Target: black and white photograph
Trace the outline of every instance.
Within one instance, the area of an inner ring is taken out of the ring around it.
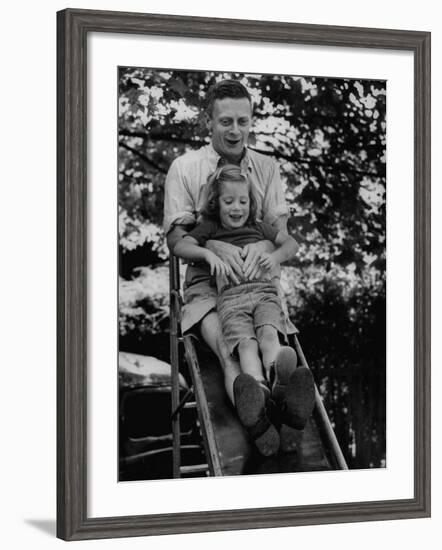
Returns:
[[[442,535],[442,478],[438,465],[442,460],[442,403],[436,389],[442,385],[442,322],[442,214],[442,154],[442,19],[436,2],[396,4],[375,0],[357,9],[351,0],[255,3],[164,0],[31,3],[6,3],[3,33],[3,245],[2,356],[5,375],[2,397],[2,545],[5,549],[58,550],[65,541],[92,549],[215,550],[230,548],[309,550],[438,549]]]
[[[119,358],[119,481],[378,468],[386,468],[386,81],[349,78],[175,70],[170,68],[118,67],[118,140]]]

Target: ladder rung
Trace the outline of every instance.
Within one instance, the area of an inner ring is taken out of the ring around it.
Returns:
[[[199,465],[185,466],[181,466],[180,469],[180,473],[185,475],[187,474],[191,474],[200,473],[208,471],[209,467],[208,464],[197,464]]]
[[[191,402],[189,402],[185,403],[184,408],[185,409],[195,409],[196,407],[197,406],[195,401]]]

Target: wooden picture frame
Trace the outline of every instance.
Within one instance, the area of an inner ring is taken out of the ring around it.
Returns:
[[[222,19],[68,9],[57,13],[57,86],[57,132],[57,224],[57,289],[58,309],[57,360],[58,364],[57,401],[57,536],[66,540],[151,535],[348,522],[425,517],[430,516],[430,33],[423,32]],[[414,372],[415,392],[414,415],[414,497],[410,499],[199,512],[94,518],[87,517],[87,297],[87,145],[87,37],[90,32],[135,34],[287,43],[412,51],[414,58],[414,137],[414,213],[415,235],[414,247],[415,307],[414,331],[415,337]]]

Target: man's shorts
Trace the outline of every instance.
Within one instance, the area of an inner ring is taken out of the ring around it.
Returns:
[[[223,337],[231,355],[236,354],[238,344],[245,339],[256,339],[256,330],[265,325],[270,325],[286,340],[286,322],[277,288],[270,282],[249,282],[224,290],[218,299],[217,309],[222,328]]]
[[[196,283],[188,287],[184,286],[183,296],[184,304],[182,310],[181,329],[183,334],[190,331],[196,327],[209,312],[216,310],[217,298],[217,291],[216,287],[210,284],[210,278]]]
[[[183,334],[196,329],[199,324],[208,313],[216,310],[218,294],[215,286],[211,283],[211,279],[207,278],[188,286],[184,284],[183,297],[184,305],[182,310],[181,329]],[[297,333],[298,331],[289,318],[286,307],[285,299],[282,299],[282,306],[286,321],[286,333],[289,334]]]

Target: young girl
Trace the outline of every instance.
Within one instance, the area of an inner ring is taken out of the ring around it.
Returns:
[[[223,337],[231,354],[238,357],[242,373],[235,380],[233,388],[236,407],[240,420],[253,439],[259,451],[266,456],[274,455],[280,447],[280,437],[274,423],[274,413],[269,413],[275,403],[280,418],[278,423],[284,423],[294,428],[302,429],[311,413],[314,405],[314,386],[311,372],[305,367],[296,368],[296,354],[292,348],[280,345],[280,338],[286,341],[285,318],[278,293],[278,276],[279,264],[295,257],[298,246],[293,238],[270,225],[256,220],[256,206],[250,186],[238,166],[228,164],[219,168],[208,182],[207,199],[202,214],[202,221],[176,244],[173,252],[184,259],[204,262],[216,278],[218,294],[217,309],[222,328]],[[262,253],[259,260],[259,271],[251,281],[245,275],[234,284],[231,269],[212,252],[203,246],[209,239],[227,242],[240,247],[263,240],[271,241],[276,247],[272,253]]]

